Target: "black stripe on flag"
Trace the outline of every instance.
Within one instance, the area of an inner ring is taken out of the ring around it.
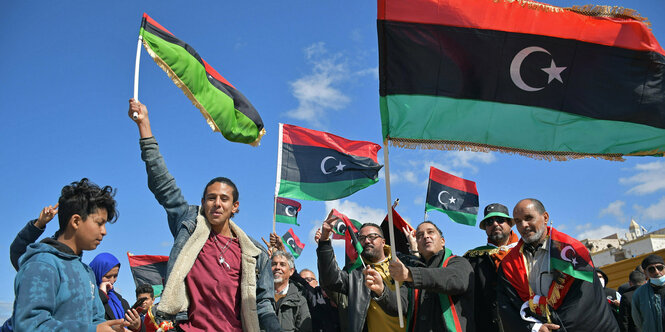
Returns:
[[[428,189],[426,200],[427,204],[432,206],[441,208],[444,210],[461,212],[471,214],[477,214],[479,203],[477,195],[449,187],[439,183],[430,179]]]
[[[383,167],[369,158],[354,156],[341,153],[335,150],[327,148],[312,146],[295,145],[284,143],[282,145],[282,162],[281,179],[294,182],[313,183],[322,183],[351,180],[355,179],[366,178],[374,179],[378,178],[378,171]]]

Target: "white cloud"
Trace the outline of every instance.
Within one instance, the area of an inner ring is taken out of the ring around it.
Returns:
[[[478,171],[478,167],[474,164],[478,163],[487,164],[493,163],[496,159],[495,155],[492,153],[465,151],[453,151],[448,153],[451,158],[452,166],[455,168],[467,168],[473,171],[474,173]]]
[[[373,223],[380,224],[386,215],[386,210],[363,206],[349,200],[336,200],[334,201],[326,201],[325,204],[326,212],[332,209],[336,209],[350,218],[357,220],[363,223],[371,222]]]
[[[0,302],[0,322],[3,322],[7,319],[11,317],[13,310],[13,303],[11,302]]]
[[[394,171],[390,173],[390,178],[391,184],[397,184],[395,183],[405,182],[415,184],[419,184],[418,177],[417,179],[417,175],[414,171],[408,170],[404,171]]]
[[[354,76],[378,75],[378,68],[365,69],[353,72],[349,67],[346,58],[340,54],[329,54],[323,42],[319,42],[306,47],[304,51],[306,60],[312,67],[311,72],[290,83],[293,95],[299,102],[298,107],[286,112],[287,116],[310,123],[315,126],[322,126],[321,120],[327,111],[344,109],[352,100],[339,88]]]
[[[602,217],[606,215],[614,216],[617,220],[621,222],[625,222],[626,221],[624,211],[623,213],[623,208],[626,202],[619,200],[616,201],[612,202],[605,208],[600,211],[599,216],[600,217]]]
[[[657,161],[644,164],[639,164],[634,167],[634,170],[638,172],[630,177],[619,179],[619,183],[632,186],[628,191],[628,193],[633,193],[639,195],[649,194],[660,190],[665,189],[665,161]]]
[[[660,201],[645,208],[638,205],[634,205],[635,210],[639,212],[642,218],[646,220],[658,220],[665,219],[665,197],[662,197]]]
[[[593,227],[589,222],[587,224],[575,227],[577,231],[584,229],[582,232],[578,233],[577,238],[578,240],[587,239],[600,239],[605,237],[616,233],[620,235],[620,236],[628,230],[625,229],[608,225],[602,225],[598,227]]]

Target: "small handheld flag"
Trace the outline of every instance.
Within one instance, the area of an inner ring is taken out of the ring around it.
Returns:
[[[394,246],[396,251],[407,254],[409,253],[409,244],[408,240],[402,230],[405,229],[408,231],[412,231],[414,228],[400,216],[394,208],[392,209],[393,215],[393,223],[396,230],[394,235],[396,244]],[[386,234],[390,231],[388,229],[389,223],[388,216],[387,214],[381,224],[381,228],[384,234]],[[392,246],[393,246],[389,238],[386,238],[386,244]]]
[[[202,58],[191,46],[180,40],[150,17],[144,13],[141,25],[140,32],[144,47],[153,59],[167,74],[199,110],[213,130],[221,133],[227,139],[234,142],[245,143],[255,146],[259,144],[261,138],[265,133],[264,125],[260,116],[249,100]]]
[[[339,218],[345,227],[339,226],[339,221],[332,226],[338,226],[333,228],[334,233],[344,230],[345,250],[346,257],[345,270],[350,271],[364,265],[361,255],[363,248],[357,237],[358,228],[363,224],[349,218],[335,209],[332,209],[331,214],[334,216]]]
[[[436,210],[447,214],[455,222],[466,225],[475,226],[479,206],[478,195],[475,182],[461,178],[432,167],[430,167],[430,173],[426,199],[426,203],[425,212]]]
[[[280,123],[280,135],[276,190],[278,196],[298,199],[313,200],[333,200],[343,198],[371,185],[378,182],[378,172],[382,167],[377,161],[377,152],[381,147],[374,143],[363,141],[353,141],[328,133]]]
[[[290,251],[294,258],[298,258],[302,252],[305,246],[299,239],[295,234],[291,227],[287,232],[282,238],[282,241],[287,249]]]
[[[276,222],[284,223],[289,224],[294,224],[300,226],[297,222],[297,216],[301,208],[301,204],[298,202],[287,198],[277,197],[276,202],[277,205],[275,210],[276,212]]]
[[[552,227],[549,227],[550,235],[550,263],[552,268],[560,271],[574,278],[593,283],[594,268],[593,263],[588,250],[581,242],[565,234],[558,231]]]
[[[137,287],[142,284],[150,284],[153,288],[155,297],[159,297],[163,289],[165,280],[168,260],[169,256],[141,255],[134,255],[128,252],[127,254],[130,267],[135,283]]]

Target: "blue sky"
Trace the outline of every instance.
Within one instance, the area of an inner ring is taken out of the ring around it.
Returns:
[[[43,206],[56,203],[62,186],[83,177],[116,187],[120,217],[97,250],[83,254],[87,263],[99,252],[112,252],[123,264],[116,287],[131,303],[134,286],[125,253],[167,255],[172,243],[164,212],[147,188],[145,171],[140,156],[137,127],[127,118],[127,101],[132,95],[135,50],[141,16],[144,11],[188,44],[249,98],[262,116],[268,132],[258,148],[229,142],[211,131],[196,108],[143,51],[139,97],[149,108],[153,130],[167,163],[188,201],[198,205],[205,182],[218,175],[233,178],[240,190],[240,213],[234,218],[253,238],[268,237],[271,226],[279,121],[326,131],[348,138],[381,143],[378,92],[378,58],[376,34],[376,3],[371,1],[220,2],[132,1],[101,2],[89,1],[5,1],[0,4],[0,45],[4,45],[0,102],[4,118],[0,127],[0,196],[3,231],[0,235],[7,256],[0,260],[0,286],[0,318],[9,315],[13,294],[14,272],[8,258],[9,244],[27,221],[36,217]],[[535,197],[543,201],[556,227],[576,237],[601,237],[618,231],[626,232],[631,216],[650,230],[665,227],[665,162],[659,158],[629,158],[624,163],[589,159],[564,162],[548,162],[500,153],[453,152],[389,148],[393,198],[400,198],[399,212],[414,225],[422,221],[427,178],[430,164],[477,182],[481,207],[497,201],[512,208],[520,198]],[[307,246],[296,267],[316,269],[314,233],[330,208],[335,207],[351,217],[366,222],[380,222],[386,211],[384,175],[379,183],[338,202],[304,202],[295,232]],[[485,242],[484,233],[477,228],[454,224],[444,214],[432,213],[428,216],[444,230],[448,247],[458,254]],[[653,32],[660,41],[665,40],[665,2],[655,0],[629,3],[653,23]],[[46,236],[58,228],[56,220],[47,226]],[[290,226],[277,224],[277,233],[284,234]],[[555,5],[587,4],[581,2],[557,1]],[[338,257],[343,257],[343,247],[338,247]]]

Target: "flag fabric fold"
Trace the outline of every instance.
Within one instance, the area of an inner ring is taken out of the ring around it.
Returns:
[[[282,241],[287,249],[290,251],[294,258],[298,258],[301,254],[305,246],[295,234],[291,227],[282,237]]]
[[[144,47],[153,59],[167,74],[199,110],[213,130],[220,132],[227,139],[234,142],[245,143],[255,146],[259,144],[261,138],[265,133],[264,125],[259,114],[246,97],[204,60],[200,56],[192,47],[176,37],[144,12],[140,32]]]
[[[332,209],[332,215],[338,218],[340,220],[335,224],[333,224],[333,232],[335,233],[343,231],[345,242],[345,265],[344,270],[351,271],[363,265],[361,254],[363,250],[362,246],[357,238],[358,229],[363,225],[359,222],[350,218],[335,209]],[[341,226],[339,221],[343,222],[344,227]]]
[[[398,0],[378,0],[378,19],[380,102],[383,136],[397,146],[480,151],[496,150],[540,158],[561,160],[591,156],[608,159],[619,159],[627,155],[645,155],[664,156],[665,146],[665,52],[646,25],[619,13],[618,17],[600,17],[585,9],[570,10],[530,1]]]
[[[128,252],[127,254],[130,267],[135,283],[137,287],[142,284],[150,284],[153,288],[155,297],[159,297],[163,289],[165,280],[168,260],[169,256],[145,255],[134,255]]]
[[[415,229],[405,220],[400,216],[394,208],[392,208],[393,217],[394,233],[395,240],[396,244],[394,246],[396,251],[406,254],[410,254],[409,249],[409,242],[406,236],[403,231],[403,229],[410,231]],[[389,220],[387,214],[380,226],[384,235],[389,233]],[[390,236],[385,236],[385,240],[387,245],[393,246],[390,240]]]
[[[301,205],[299,202],[289,199],[281,197],[276,197],[276,217],[275,221],[280,223],[293,224],[300,226],[297,222],[297,215],[301,209]]]
[[[594,270],[594,266],[588,250],[581,242],[565,234],[558,231],[552,227],[548,227],[550,234],[550,260],[551,268],[562,272],[574,278],[593,283]]]
[[[378,173],[382,166],[377,162],[377,152],[381,147],[375,143],[363,141],[353,141],[328,133],[280,123],[280,143],[278,161],[278,168],[277,195],[296,199],[315,200],[333,200],[345,197],[378,182]]]
[[[436,210],[446,214],[455,222],[466,225],[475,226],[479,206],[478,195],[475,182],[461,178],[432,167],[430,167],[429,181],[427,191],[425,212]]]

